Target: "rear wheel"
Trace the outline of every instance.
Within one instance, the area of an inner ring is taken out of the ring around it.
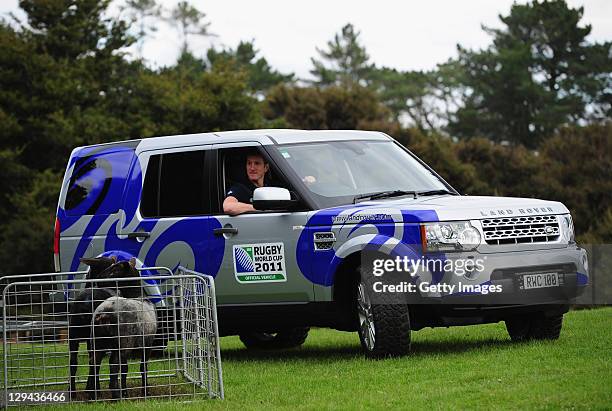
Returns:
[[[282,330],[275,333],[253,332],[245,333],[239,335],[240,339],[245,346],[250,349],[281,349],[297,347],[302,345],[307,338],[310,328],[306,327],[297,327],[294,328]]]
[[[367,358],[381,358],[407,355],[410,351],[411,337],[409,310],[408,305],[399,301],[396,296],[386,296],[382,294],[376,295],[376,300],[373,304],[373,291],[371,277],[364,273],[360,278],[356,286],[356,304],[358,323],[358,332],[363,350]]]
[[[546,316],[540,313],[540,314],[520,316],[505,320],[507,330],[510,336],[513,341],[540,340],[555,340],[559,338],[562,327],[563,315]]]

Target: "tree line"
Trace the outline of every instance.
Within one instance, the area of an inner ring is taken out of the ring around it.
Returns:
[[[570,8],[563,0],[539,1],[513,6],[507,16],[500,16],[501,29],[482,28],[491,35],[492,45],[479,51],[458,47],[458,56],[429,71],[401,71],[372,63],[355,26],[347,24],[311,58],[312,78],[306,80],[274,69],[251,41],[243,41],[234,48],[209,48],[204,55],[196,55],[189,47],[189,37],[214,35],[204,13],[186,2],[179,2],[174,9],[165,11],[153,0],[127,0],[119,17],[109,17],[110,0],[19,0],[26,19],[4,19],[0,24],[0,269],[4,273],[51,271],[52,267],[52,242],[53,222],[62,176],[71,150],[77,146],[153,136],[253,128],[366,129],[386,131],[421,157],[464,194],[537,197],[562,201],[572,210],[580,240],[591,242],[612,242],[612,107],[611,42],[594,43],[587,40],[592,27],[581,23],[583,8]],[[155,69],[141,58],[143,43],[161,20],[176,27],[181,40],[180,54],[175,64]],[[134,44],[140,56],[129,55],[128,48]]]

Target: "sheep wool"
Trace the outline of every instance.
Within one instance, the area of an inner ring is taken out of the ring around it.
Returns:
[[[134,348],[143,348],[150,347],[153,339],[157,331],[157,320],[154,306],[150,302],[142,300],[132,299],[115,296],[109,298],[97,307],[93,316],[95,338],[102,337],[120,337],[119,347],[127,349]]]

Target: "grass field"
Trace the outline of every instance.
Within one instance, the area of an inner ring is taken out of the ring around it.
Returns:
[[[426,409],[494,409],[612,409],[612,308],[574,311],[566,315],[561,337],[558,341],[511,343],[503,324],[423,330],[413,333],[413,354],[409,357],[376,361],[362,359],[357,334],[317,329],[312,331],[305,345],[299,349],[271,352],[248,352],[236,337],[222,338],[222,354],[226,399],[201,401],[189,404],[161,401],[86,404],[48,407],[44,409],[143,410],[260,409],[318,409],[325,408],[348,409],[384,409],[393,408]]]

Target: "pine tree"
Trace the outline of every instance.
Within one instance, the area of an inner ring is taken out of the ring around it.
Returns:
[[[153,33],[157,31],[157,25],[148,22],[151,18],[155,19],[161,17],[162,9],[156,0],[127,0],[126,3],[127,7],[130,11],[130,16],[133,22],[135,22],[138,26],[137,39],[139,56],[142,58],[143,54],[143,48],[145,39]]]
[[[235,50],[230,48],[219,51],[211,47],[207,53],[208,60],[212,66],[220,64],[230,65],[236,70],[243,70],[246,72],[249,86],[256,95],[263,96],[273,86],[282,83],[290,83],[294,81],[294,73],[284,74],[272,68],[264,57],[257,57],[259,51],[255,49],[253,41],[249,42],[241,41],[238,45]]]
[[[197,36],[210,37],[216,35],[209,31],[210,23],[204,21],[206,14],[200,11],[195,7],[191,5],[186,1],[179,1],[175,8],[171,10],[170,14],[165,20],[178,29],[181,37],[181,51],[184,52],[188,50],[188,46],[189,36]]]
[[[506,140],[534,147],[545,137],[549,136],[563,124],[579,124],[586,121],[603,120],[611,116],[612,86],[612,43],[592,44],[586,39],[592,28],[588,25],[580,26],[584,8],[570,9],[564,0],[536,1],[523,5],[513,4],[509,16],[499,16],[504,26],[500,29],[483,28],[493,36],[493,43],[487,50],[473,51],[459,47],[459,63],[464,71],[465,84],[471,91],[462,108],[458,110],[449,128],[452,134],[463,136],[482,135],[495,140]]]
[[[355,30],[354,26],[349,23],[343,27],[340,34],[336,34],[333,39],[327,43],[327,50],[316,49],[321,58],[321,61],[311,57],[311,61],[314,67],[310,72],[316,78],[315,83],[322,86],[337,85],[347,86],[360,85],[365,86],[368,82],[368,75],[373,67],[368,63],[369,57],[365,49],[360,43],[359,38],[360,32]]]

